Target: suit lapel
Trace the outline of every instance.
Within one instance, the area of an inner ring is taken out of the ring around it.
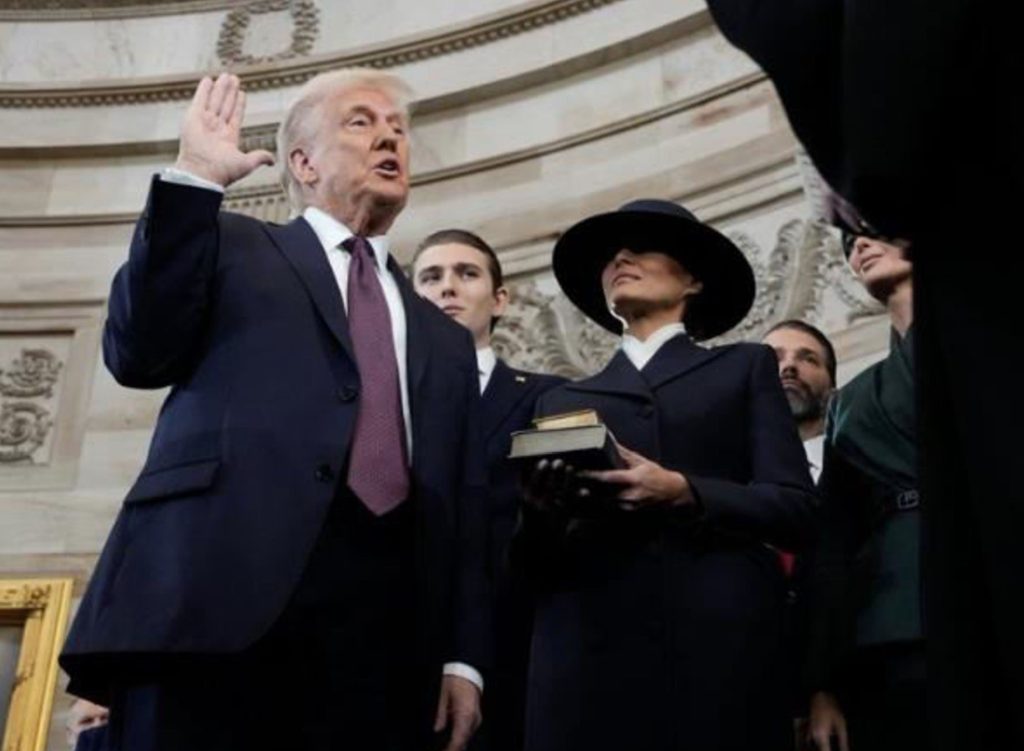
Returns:
[[[655,390],[667,382],[706,364],[726,351],[724,348],[706,349],[697,345],[687,335],[678,335],[666,342],[643,368],[642,377],[649,385],[651,389]]]
[[[341,295],[333,272],[318,238],[307,222],[300,217],[283,226],[266,225],[265,229],[274,243],[293,267],[308,291],[318,312],[331,332],[354,363],[354,352],[348,330],[347,320]]]
[[[603,371],[592,377],[578,382],[567,384],[567,388],[571,390],[605,394],[624,395],[647,401],[651,400],[652,396],[651,390],[644,378],[620,348]]]
[[[500,427],[507,417],[532,390],[526,376],[519,376],[507,365],[501,359],[497,359],[493,373],[483,394],[481,412],[485,438],[489,439]]]

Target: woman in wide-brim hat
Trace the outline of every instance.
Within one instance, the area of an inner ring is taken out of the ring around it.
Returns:
[[[617,439],[625,468],[592,473],[580,483],[569,468],[542,461],[528,478],[523,520],[514,553],[538,591],[529,685],[526,747],[528,751],[625,749],[714,751],[793,748],[779,644],[786,585],[778,559],[770,545],[798,551],[811,532],[812,491],[804,454],[778,378],[775,355],[762,344],[737,344],[707,348],[694,343],[726,332],[744,318],[754,300],[754,274],[734,243],[674,203],[646,199],[582,221],[563,234],[554,251],[554,272],[565,294],[593,321],[623,337],[622,346],[598,375],[548,391],[537,403],[540,416],[594,408]]]

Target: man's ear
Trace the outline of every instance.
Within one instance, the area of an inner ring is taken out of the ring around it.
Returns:
[[[502,285],[494,291],[495,305],[492,315],[494,317],[500,317],[506,312],[510,298],[508,289]]]
[[[305,186],[314,185],[318,178],[318,174],[316,169],[312,163],[309,155],[303,147],[295,147],[288,153],[288,168],[295,179],[301,184]]]
[[[692,284],[686,291],[684,294],[684,298],[688,298],[696,296],[703,290],[703,282],[698,280],[694,280]]]

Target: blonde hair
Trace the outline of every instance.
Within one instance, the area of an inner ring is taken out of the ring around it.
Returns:
[[[330,96],[361,88],[369,88],[383,92],[396,104],[407,119],[413,91],[403,80],[394,74],[367,68],[345,68],[314,76],[302,86],[286,111],[277,132],[277,160],[281,170],[281,182],[293,211],[301,212],[306,206],[301,184],[290,171],[289,155],[297,146],[309,146],[316,137],[323,120],[321,105]]]

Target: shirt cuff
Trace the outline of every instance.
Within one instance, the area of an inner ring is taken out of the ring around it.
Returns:
[[[187,171],[172,167],[167,167],[162,170],[160,174],[160,179],[167,182],[211,190],[223,194],[225,191],[224,187],[212,181],[197,176]]]
[[[468,664],[457,662],[452,662],[443,664],[443,675],[450,675],[463,678],[473,683],[482,693],[484,689],[484,681],[482,675],[474,668]]]

